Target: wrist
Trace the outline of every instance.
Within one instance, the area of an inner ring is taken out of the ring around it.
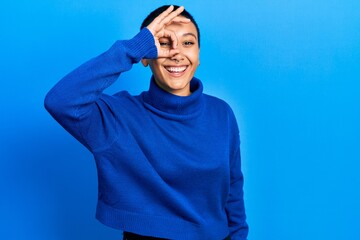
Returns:
[[[130,56],[137,62],[144,58],[149,59],[153,59],[157,58],[158,54],[157,49],[155,45],[155,41],[153,35],[149,29],[147,28],[143,28],[140,32],[131,39],[129,40],[124,41],[124,47],[129,51],[127,51]]]

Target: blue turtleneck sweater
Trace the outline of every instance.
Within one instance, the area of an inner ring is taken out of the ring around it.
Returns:
[[[143,58],[157,58],[157,52],[153,37],[149,31],[145,28],[131,40],[116,42],[109,50],[85,63],[65,77],[50,90],[45,99],[45,107],[62,126],[91,151],[95,158],[98,174],[99,193],[96,217],[103,223],[111,227],[142,235],[173,239],[208,240],[219,240],[230,234],[233,240],[246,239],[248,229],[246,221],[243,197],[243,176],[241,170],[238,127],[233,112],[225,102],[217,98],[204,94],[201,81],[193,77],[191,83],[191,95],[184,97],[173,95],[158,87],[152,77],[149,90],[134,97],[124,90],[112,96],[104,94],[103,90],[116,81],[121,73],[130,70],[133,64],[138,62]]]

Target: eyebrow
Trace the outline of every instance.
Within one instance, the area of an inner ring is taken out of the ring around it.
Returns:
[[[188,32],[190,33],[185,33],[181,36],[192,36],[196,39],[197,39],[196,35],[194,33]]]

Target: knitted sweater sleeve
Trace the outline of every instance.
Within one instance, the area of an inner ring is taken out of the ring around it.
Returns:
[[[130,70],[133,64],[138,62],[143,58],[157,58],[157,51],[153,36],[147,28],[143,28],[135,37],[130,40],[117,41],[112,45],[110,49],[98,56],[86,62],[71,72],[58,82],[48,93],[45,98],[45,107],[52,116],[71,134],[91,151],[101,148],[115,140],[116,132],[102,129],[103,126],[111,127],[114,123],[114,116],[104,116],[101,110],[107,107],[106,102],[101,100],[104,90],[117,80],[121,73]],[[109,114],[112,111],[105,111]]]
[[[243,194],[243,181],[244,183],[243,175],[241,169],[240,144],[240,140],[238,127],[233,113],[230,118],[230,124],[231,136],[232,136],[230,145],[232,150],[230,157],[230,191],[226,206],[226,209],[230,234],[232,240],[246,240],[248,233],[248,225],[246,221],[246,217],[244,201]]]

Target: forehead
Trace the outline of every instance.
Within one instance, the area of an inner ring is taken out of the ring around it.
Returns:
[[[198,37],[197,29],[196,28],[193,22],[188,22],[190,23],[172,23],[165,27],[165,29],[173,31],[181,35],[187,33],[191,33]],[[181,16],[179,17],[185,19],[185,17]]]

